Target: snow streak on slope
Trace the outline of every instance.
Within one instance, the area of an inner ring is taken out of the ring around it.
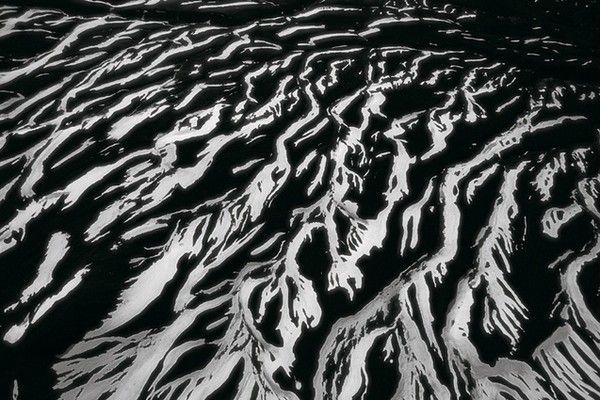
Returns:
[[[475,9],[402,2],[287,4],[253,1],[212,2],[130,1],[117,4],[85,0],[94,12],[82,13],[9,6],[0,7],[0,41],[8,50],[0,59],[0,253],[6,281],[0,294],[3,380],[16,398],[104,399],[454,399],[600,399],[600,324],[598,320],[599,192],[600,85],[583,75],[598,72],[598,55],[562,38],[560,30],[512,21],[496,33],[485,24],[491,16]],[[183,21],[172,10],[191,12]]]

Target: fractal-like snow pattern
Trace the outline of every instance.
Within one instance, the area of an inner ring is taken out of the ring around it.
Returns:
[[[159,399],[397,399],[523,399],[600,399],[600,111],[599,48],[593,48],[593,30],[566,33],[555,20],[505,16],[472,4],[418,1],[114,0],[81,0],[64,5],[0,5],[0,326],[1,398],[114,400]]]

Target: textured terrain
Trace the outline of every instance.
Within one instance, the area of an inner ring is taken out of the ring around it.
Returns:
[[[526,10],[481,8],[473,2],[332,1],[312,2],[138,0],[106,2],[84,1],[0,6],[0,335],[0,398],[27,399],[453,399],[600,399],[600,173],[600,35],[594,22],[600,9],[591,2],[569,6],[546,2]]]

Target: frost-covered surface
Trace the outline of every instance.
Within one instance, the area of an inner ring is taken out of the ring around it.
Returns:
[[[0,381],[14,399],[428,399],[600,399],[600,313],[598,258],[600,254],[600,93],[597,52],[556,27],[495,15],[470,7],[411,2],[321,2],[276,4],[264,1],[138,1],[112,2],[83,0],[81,8],[0,7],[0,109],[0,259],[4,274],[0,296]]]

